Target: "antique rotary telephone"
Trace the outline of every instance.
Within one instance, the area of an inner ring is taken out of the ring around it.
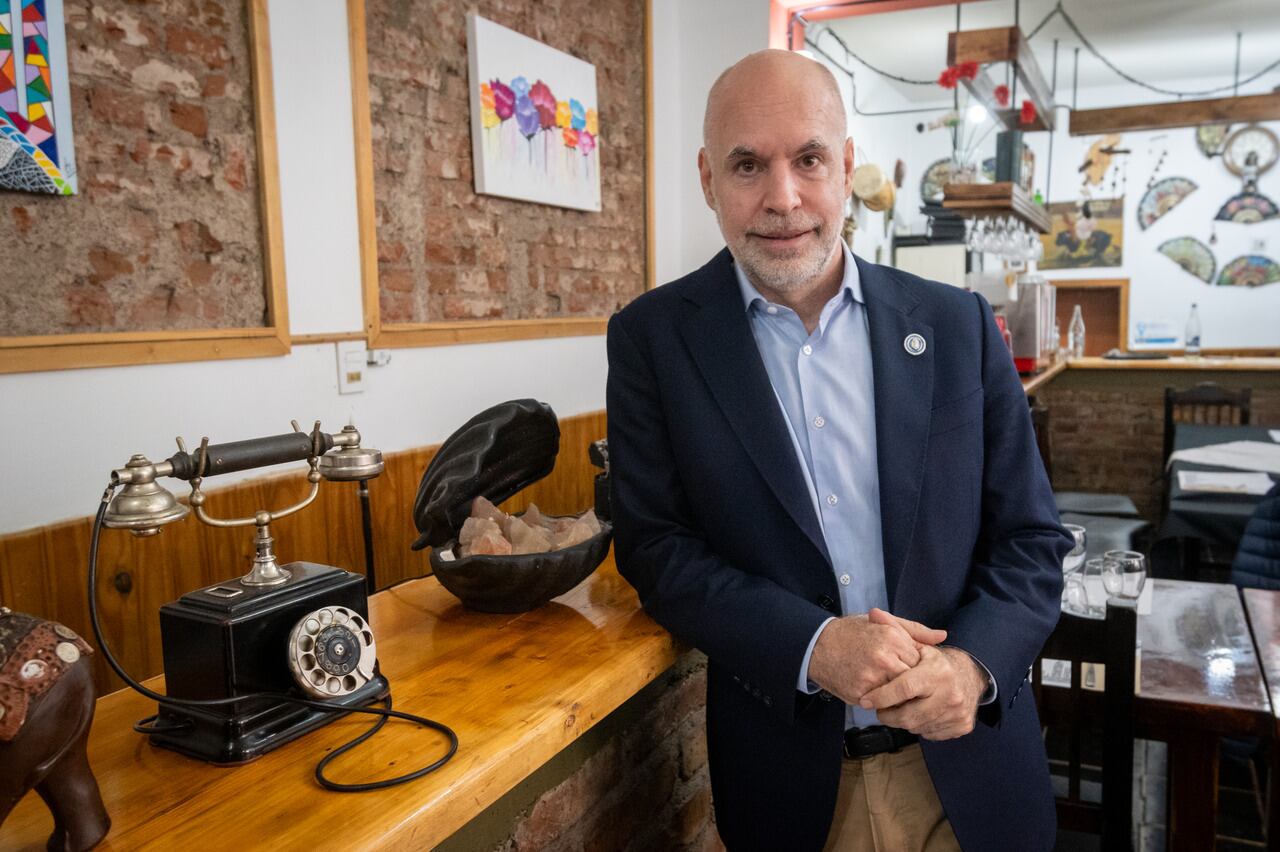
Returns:
[[[310,433],[301,432],[294,421],[291,433],[210,446],[206,437],[194,454],[178,439],[179,452],[158,464],[135,454],[124,467],[113,471],[93,525],[88,574],[91,625],[106,661],[127,685],[159,703],[159,712],[134,726],[158,745],[217,764],[246,762],[350,711],[381,716],[372,729],[326,756],[316,767],[316,779],[327,788],[342,791],[377,789],[417,778],[442,766],[456,751],[459,742],[453,731],[441,723],[391,709],[389,684],[379,671],[363,576],[339,568],[307,562],[277,563],[269,524],[305,508],[317,497],[320,480],[364,482],[384,471],[381,452],[360,446],[360,433],[350,424],[337,434],[322,432],[318,420]],[[156,694],[129,676],[111,653],[100,627],[95,594],[100,527],[127,529],[139,536],[158,535],[163,525],[185,518],[191,511],[156,481],[166,476],[191,483],[190,504],[199,520],[213,527],[255,526],[252,569],[244,576],[190,592],[161,608],[160,617],[167,695]],[[340,784],[324,778],[323,769],[333,759],[373,735],[392,716],[442,732],[450,741],[446,755],[428,766],[397,778],[363,784]],[[207,514],[202,483],[206,477],[306,459],[311,492],[299,503],[279,511],[260,509],[250,518],[220,519]],[[383,701],[385,708],[366,706]]]

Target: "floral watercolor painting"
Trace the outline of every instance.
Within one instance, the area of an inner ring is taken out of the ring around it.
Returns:
[[[468,40],[473,160],[476,192],[589,211],[600,211],[600,134],[594,66],[474,14],[468,15]]]

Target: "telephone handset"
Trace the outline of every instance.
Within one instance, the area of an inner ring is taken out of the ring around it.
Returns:
[[[330,753],[317,765],[316,778],[324,787],[345,792],[374,789],[420,777],[444,764],[457,750],[456,734],[441,723],[391,709],[390,686],[379,670],[364,577],[332,566],[300,561],[281,565],[276,560],[269,523],[305,508],[316,498],[320,479],[361,483],[383,472],[380,452],[360,446],[360,434],[352,425],[335,434],[321,432],[318,420],[311,433],[295,432],[213,446],[205,438],[194,454],[178,438],[179,452],[159,464],[135,454],[124,468],[113,471],[94,522],[89,558],[90,622],[106,661],[127,685],[159,703],[158,712],[134,726],[155,744],[218,764],[244,763],[350,711],[381,716],[371,731]],[[163,525],[183,518],[193,510],[202,523],[224,528],[254,525],[255,554],[248,574],[191,592],[161,607],[160,618],[167,696],[149,690],[127,674],[114,658],[101,631],[96,602],[97,553],[101,527],[129,529],[138,536],[156,535]],[[324,765],[378,730],[392,716],[442,732],[448,740],[447,754],[429,766],[399,778],[365,784],[338,784],[323,777]],[[250,518],[222,519],[209,515],[201,485],[207,476],[306,459],[310,494],[294,506],[275,511],[260,509]],[[166,475],[191,482],[190,510],[155,481]]]

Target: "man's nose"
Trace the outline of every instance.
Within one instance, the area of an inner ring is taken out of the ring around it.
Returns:
[[[764,201],[764,205],[769,212],[780,213],[784,214],[796,209],[801,205],[799,189],[795,176],[790,168],[772,169],[768,179]]]

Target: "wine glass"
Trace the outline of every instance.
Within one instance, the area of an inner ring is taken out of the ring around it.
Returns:
[[[1147,569],[1145,556],[1139,552],[1127,550],[1112,550],[1104,553],[1103,582],[1108,594],[1127,599],[1136,599],[1140,596],[1146,579]]]
[[[1085,560],[1087,549],[1087,535],[1086,530],[1083,526],[1072,524],[1064,524],[1065,528],[1071,533],[1074,545],[1063,560],[1063,574],[1070,574],[1078,570]]]

